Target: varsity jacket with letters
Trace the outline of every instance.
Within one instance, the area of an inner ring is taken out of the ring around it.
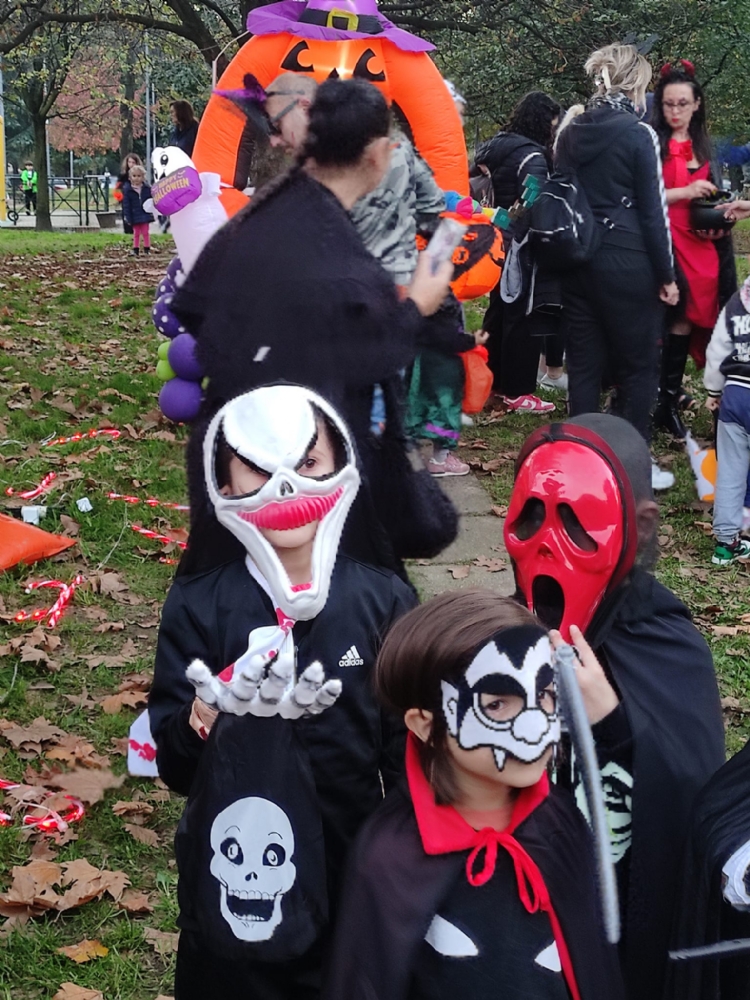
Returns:
[[[742,292],[736,292],[729,300],[719,316],[706,352],[706,365],[704,373],[704,384],[710,396],[720,396],[726,383],[750,388],[750,315],[741,298]]]

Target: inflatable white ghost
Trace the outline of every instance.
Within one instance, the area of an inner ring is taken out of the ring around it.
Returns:
[[[170,217],[172,231],[183,273],[188,273],[205,245],[211,237],[227,220],[227,214],[220,201],[221,181],[219,174],[208,172],[198,173],[191,159],[178,146],[156,147],[151,156],[154,178],[152,193],[154,205],[159,213]]]

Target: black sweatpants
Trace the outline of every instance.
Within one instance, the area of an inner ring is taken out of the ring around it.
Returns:
[[[510,398],[515,398],[535,392],[539,359],[544,339],[530,336],[526,314],[526,297],[522,296],[520,300],[511,304],[503,302],[496,287],[490,294],[490,304],[483,321],[483,327],[490,335],[487,345],[489,357],[489,366],[493,374],[493,390]]]
[[[613,412],[631,422],[646,440],[650,441],[652,412],[658,391],[660,346],[664,313],[664,308],[658,297],[659,285],[646,253],[604,245],[592,261],[565,276],[563,283],[563,315],[569,382],[570,415],[574,416],[599,410],[603,375],[608,372],[617,391]]]
[[[30,189],[24,190],[25,211],[28,213],[31,208],[36,212],[37,204],[37,192]]]
[[[234,961],[219,957],[208,951],[198,936],[183,930],[180,935],[176,962],[174,1000],[212,1000],[221,996],[245,1000],[319,1000],[321,988],[323,956],[322,948],[316,944],[302,957],[284,962],[266,963]]]

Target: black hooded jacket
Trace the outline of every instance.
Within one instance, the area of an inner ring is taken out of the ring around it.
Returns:
[[[671,283],[675,276],[658,141],[653,129],[629,112],[606,106],[588,110],[572,120],[559,135],[555,158],[555,169],[575,172],[597,220],[609,219],[614,226],[604,231],[601,244],[647,253],[659,284]]]
[[[548,172],[547,153],[541,145],[526,137],[512,132],[500,132],[480,146],[476,153],[475,164],[486,166],[490,171],[494,195],[494,203],[496,207],[508,209],[522,196],[524,179],[529,175],[536,177],[542,183],[547,180]]]

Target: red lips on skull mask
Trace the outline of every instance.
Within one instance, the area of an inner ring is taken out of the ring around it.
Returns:
[[[549,627],[559,628],[567,641],[572,623],[585,631],[605,596],[613,591],[629,573],[635,561],[637,543],[635,501],[629,480],[617,456],[603,439],[585,427],[559,424],[540,429],[527,439],[518,458],[515,484],[505,525],[505,543],[515,567],[516,582],[529,608]]]

